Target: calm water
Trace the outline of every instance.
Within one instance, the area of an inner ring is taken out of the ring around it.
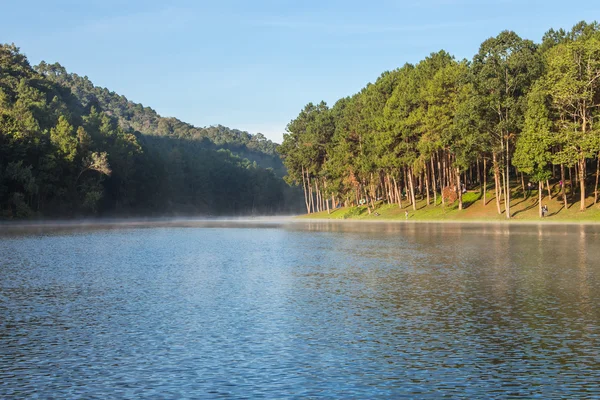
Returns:
[[[0,235],[0,397],[114,398],[291,397],[391,398],[490,397],[589,398],[600,396],[600,227],[418,224],[218,223],[167,226],[45,230],[38,232],[7,232]]]

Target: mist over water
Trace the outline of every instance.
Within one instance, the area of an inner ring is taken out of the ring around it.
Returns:
[[[600,397],[600,249],[600,226],[544,225],[293,222],[286,218],[229,221],[219,220],[153,221],[84,226],[40,226],[24,230],[0,225],[0,397],[160,397],[164,398],[233,396],[238,397],[393,397],[438,398],[445,394],[455,397]]]

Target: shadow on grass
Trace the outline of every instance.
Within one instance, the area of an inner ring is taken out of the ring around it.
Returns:
[[[523,209],[515,212],[511,215],[514,216],[515,216],[519,214],[529,210],[533,208],[538,206],[538,202],[537,199],[534,203]]]
[[[477,196],[468,200],[464,200],[463,198],[463,209],[466,209],[478,201],[482,198],[482,193],[480,192]]]
[[[552,213],[548,214],[548,218],[549,217],[559,214],[557,213],[561,213],[559,212],[564,209],[564,205],[562,205],[558,210]]]
[[[359,206],[360,207],[355,207],[351,208],[345,212],[342,216],[345,219],[354,217],[362,215],[366,212],[367,212],[367,207]]]
[[[522,199],[518,202],[513,203],[512,202],[511,207],[513,206],[516,206],[524,202],[525,202],[531,198],[532,197],[528,197],[526,198],[520,198]],[[537,200],[536,198],[536,202],[537,204]]]
[[[486,201],[484,205],[485,206],[486,206],[496,198],[495,195],[490,196],[492,197],[486,197]]]

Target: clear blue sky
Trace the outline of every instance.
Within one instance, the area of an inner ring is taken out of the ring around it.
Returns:
[[[550,27],[568,29],[580,20],[591,21],[600,18],[600,0],[582,0],[574,2],[547,0],[382,0],[373,2],[347,0],[321,1],[263,0],[246,1],[224,0],[207,1],[107,0],[86,0],[22,1],[0,0],[0,42],[15,42],[35,65],[40,61],[59,62],[72,72],[87,76],[95,83],[155,109],[163,116],[173,116],[198,126],[220,124],[254,133],[260,132],[279,143],[286,126],[306,103],[324,100],[331,105],[338,99],[356,92],[383,72],[400,66],[407,62],[415,63],[432,52],[444,49],[459,58],[472,58],[482,41],[507,28],[537,42]]]

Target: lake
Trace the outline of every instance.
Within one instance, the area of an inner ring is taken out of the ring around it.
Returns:
[[[294,222],[283,220],[259,221],[186,221],[125,225],[72,226],[18,229],[0,226],[0,397],[115,398],[315,397],[342,398],[539,397],[600,397],[600,226],[550,225]]]

